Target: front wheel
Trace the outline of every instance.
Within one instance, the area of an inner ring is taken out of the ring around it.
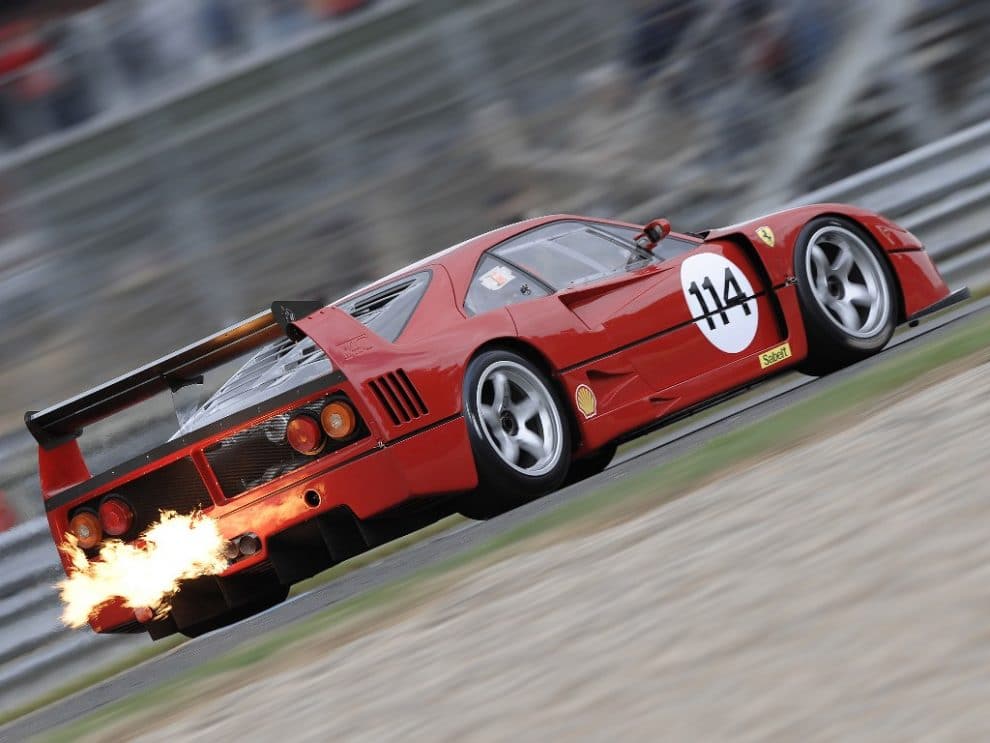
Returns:
[[[795,264],[798,292],[809,345],[809,356],[798,369],[808,374],[819,375],[833,371],[877,353],[888,343],[894,331],[898,312],[896,283],[885,258],[871,237],[859,226],[839,218],[823,217],[811,221],[802,230],[795,248]]]
[[[479,477],[479,484],[476,490],[461,497],[457,510],[471,518],[490,518],[550,492],[561,485],[570,467],[571,434],[566,411],[553,384],[535,365],[517,354],[502,349],[481,353],[469,363],[465,374],[463,390],[465,414],[471,446]]]
[[[573,462],[564,483],[570,485],[584,480],[603,472],[612,461],[617,451],[617,445],[613,443],[605,446],[587,457]]]

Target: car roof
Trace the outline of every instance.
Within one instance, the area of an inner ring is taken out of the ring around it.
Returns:
[[[446,269],[455,287],[459,289],[469,283],[478,261],[482,254],[499,244],[516,236],[537,227],[559,221],[577,221],[638,228],[635,224],[614,220],[568,214],[555,214],[525,220],[492,230],[425,257],[361,288],[334,302],[340,304],[352,298],[429,267],[441,266]]]

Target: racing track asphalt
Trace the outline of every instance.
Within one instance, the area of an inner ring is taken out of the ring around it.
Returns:
[[[787,372],[773,386],[745,399],[727,402],[687,420],[676,431],[623,453],[604,473],[486,522],[472,522],[435,536],[230,627],[200,637],[75,694],[0,727],[0,741],[22,740],[85,716],[103,706],[163,682],[216,657],[245,642],[365,592],[402,579],[426,567],[466,551],[606,484],[667,462],[736,427],[755,422],[847,380],[883,362],[945,335],[949,327],[990,311],[990,298],[966,303],[955,309],[922,321],[920,327],[900,330],[889,347],[875,357],[823,378],[812,378]]]

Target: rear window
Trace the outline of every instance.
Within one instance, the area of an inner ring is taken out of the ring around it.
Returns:
[[[397,340],[408,323],[426,291],[432,276],[431,271],[423,271],[403,278],[359,295],[339,305],[339,307],[378,335],[390,342]]]

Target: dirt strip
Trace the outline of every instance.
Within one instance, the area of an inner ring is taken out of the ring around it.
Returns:
[[[143,723],[132,720],[100,737],[138,736],[141,741],[294,740],[314,741],[463,740],[800,740],[990,740],[990,365],[983,365],[936,384],[841,432],[833,432],[619,526],[502,561],[449,590],[415,613],[320,656],[281,668],[234,691],[217,690],[194,706]]]

